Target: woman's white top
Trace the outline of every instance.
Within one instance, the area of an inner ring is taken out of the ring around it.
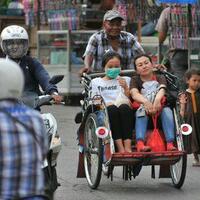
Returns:
[[[120,93],[123,92],[124,94],[124,90],[119,84],[118,78],[115,79],[105,80],[103,78],[100,77],[92,79],[90,86],[91,88],[91,92],[90,96],[92,97],[96,95],[101,95],[103,98],[106,104],[109,103],[114,103]],[[126,76],[121,76],[122,79],[123,77],[126,81],[128,87],[129,87],[131,78]]]

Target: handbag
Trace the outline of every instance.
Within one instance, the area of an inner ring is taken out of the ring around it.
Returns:
[[[154,127],[153,131],[148,133],[146,145],[151,147],[152,151],[155,152],[161,152],[166,150],[166,147],[164,139],[163,134],[157,127],[157,122],[158,114],[156,114],[156,115],[152,117]]]

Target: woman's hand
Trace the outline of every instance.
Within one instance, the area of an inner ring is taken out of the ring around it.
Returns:
[[[149,101],[147,100],[143,103],[146,113],[149,114],[153,114],[154,112],[153,104]]]
[[[160,100],[156,100],[156,98],[153,104],[153,114],[155,114],[161,110],[162,104],[161,106],[161,101]]]
[[[124,90],[128,89],[128,86],[125,79],[120,77],[118,78],[119,84]]]
[[[125,79],[120,77],[118,78],[119,84],[124,90],[124,94],[128,97],[130,96],[130,93],[129,88],[127,84]]]

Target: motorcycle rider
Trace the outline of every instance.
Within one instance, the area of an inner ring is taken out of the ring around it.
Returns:
[[[1,38],[1,45],[2,51],[3,51],[7,58],[11,59],[20,65],[21,68],[24,74],[25,80],[24,90],[22,96],[22,101],[26,104],[32,107],[34,107],[35,100],[41,93],[39,88],[41,87],[43,91],[47,94],[48,94],[52,95],[53,99],[54,99],[55,103],[60,103],[62,99],[62,98],[58,93],[57,86],[53,84],[49,83],[50,77],[48,73],[44,68],[41,63],[36,60],[36,59],[29,56],[27,54],[29,43],[29,39],[27,31],[22,27],[17,25],[11,25],[6,27],[5,27],[1,33],[0,40]]]
[[[18,99],[22,93],[24,83],[24,79],[22,71],[16,63],[9,59],[1,58],[0,63],[0,115],[1,120],[0,127],[0,166],[0,199],[5,200],[12,199],[35,200],[43,200],[47,199],[45,194],[44,175],[41,166],[48,150],[48,140],[46,136],[43,120],[39,112],[19,103]]]

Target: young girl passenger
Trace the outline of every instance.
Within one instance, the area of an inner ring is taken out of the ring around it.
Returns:
[[[115,103],[120,92],[129,97],[129,89],[130,77],[125,77],[119,76],[121,69],[121,58],[118,53],[111,51],[106,52],[103,57],[102,66],[105,71],[105,76],[92,79],[91,84],[91,90],[92,96],[99,94],[102,96],[106,104],[108,112],[111,130],[112,132],[112,136],[115,142],[118,152],[122,153],[127,152],[131,152],[131,143],[133,128],[133,110],[126,104],[121,104],[120,106],[116,106]]]
[[[156,75],[153,70],[153,65],[150,57],[146,54],[142,54],[135,57],[134,62],[136,69],[137,75],[132,77],[130,87],[130,92],[133,100],[141,104],[140,108],[136,112],[136,121],[135,126],[137,146],[137,151],[149,151],[151,150],[149,146],[145,146],[145,137],[147,130],[147,126],[149,117],[160,113],[161,118],[162,126],[165,136],[167,144],[167,150],[170,151],[176,150],[173,144],[174,140],[174,122],[172,110],[168,107],[162,107],[161,101],[165,94],[166,80],[164,76],[160,75]]]
[[[200,159],[198,155],[200,152],[200,70],[198,69],[190,69],[185,73],[186,81],[188,87],[185,94],[186,96],[180,99],[180,113],[183,118],[184,118],[185,122],[191,125],[192,127],[192,132],[189,136],[184,136],[184,147],[188,154],[193,153],[194,157],[194,161],[193,166],[200,166]]]

